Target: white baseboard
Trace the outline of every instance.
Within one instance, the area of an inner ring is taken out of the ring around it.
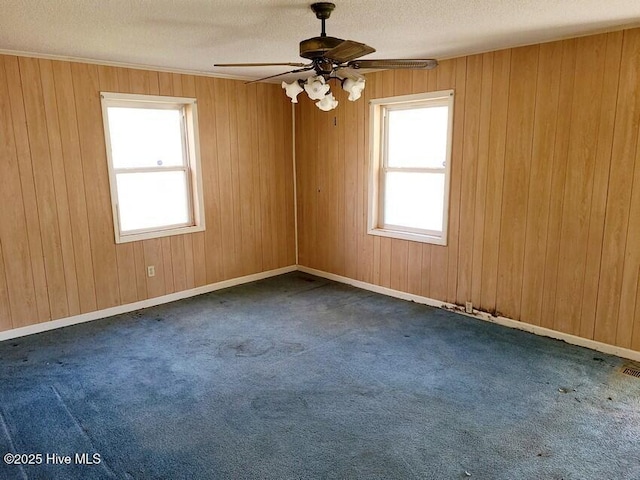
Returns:
[[[279,275],[298,270],[296,265],[290,266],[249,275],[219,282],[154,298],[73,316],[40,323],[0,332],[0,341],[24,336],[108,317],[154,306],[178,300],[203,294],[222,289]]]
[[[167,303],[234,286],[259,280],[295,271],[300,271],[381,294],[397,298],[444,309],[463,315],[479,319],[504,326],[529,332],[538,335],[561,340],[576,345],[640,362],[640,352],[607,344],[500,316],[495,317],[485,312],[474,310],[474,314],[467,314],[462,307],[450,303],[392,289],[299,265],[291,265],[286,267],[244,276],[158,297],[74,316],[36,324],[0,332],[0,341],[11,339],[99,319]]]
[[[298,270],[313,275],[393,297],[448,310],[453,312],[504,326],[529,332],[538,335],[556,339],[604,353],[618,356],[640,362],[640,352],[615,346],[542,327],[500,316],[495,317],[485,312],[474,310],[474,314],[467,314],[462,307],[449,303],[384,287],[299,265]]]

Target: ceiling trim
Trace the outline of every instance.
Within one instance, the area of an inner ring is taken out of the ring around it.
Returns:
[[[182,74],[244,81],[254,81],[255,78],[247,76],[239,76],[195,70],[170,68],[152,65],[136,64],[132,64],[124,62],[97,60],[88,58],[49,54],[38,53],[25,51],[19,51],[0,49],[0,55],[4,55],[33,58],[57,61],[63,61],[75,63],[82,63],[101,66],[105,66],[125,68],[157,72]]]
[[[78,63],[82,63],[94,65],[116,67],[158,72],[173,73],[251,82],[256,81],[255,77],[233,75],[221,73],[196,70],[173,68],[152,65],[136,64],[115,61],[99,60],[89,58],[31,52],[27,51],[19,51],[0,48],[0,55],[6,55]],[[567,35],[539,42],[516,44],[497,49],[472,51],[463,55],[445,56],[437,58],[441,61],[505,50],[555,42],[626,30],[640,28],[640,21],[602,28],[585,32],[581,34]],[[263,83],[279,83],[282,79],[272,80]],[[372,69],[362,74],[381,71]]]

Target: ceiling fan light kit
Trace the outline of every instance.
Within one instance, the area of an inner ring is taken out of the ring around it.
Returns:
[[[249,82],[253,83],[289,74],[313,70],[316,74],[304,80],[298,79],[290,83],[282,82],[282,87],[292,103],[298,103],[297,97],[304,90],[311,100],[317,100],[316,105],[320,110],[329,111],[337,107],[338,103],[330,89],[328,82],[333,79],[340,81],[343,89],[348,92],[350,101],[355,101],[360,98],[365,87],[365,78],[357,73],[358,69],[370,68],[379,69],[433,69],[439,64],[435,59],[384,59],[358,60],[362,56],[374,53],[375,49],[363,43],[327,36],[325,23],[335,8],[335,4],[328,2],[313,3],[310,7],[322,24],[320,36],[307,39],[300,42],[300,56],[312,61],[308,64],[288,63],[217,64],[213,66],[240,66],[244,67],[269,65],[278,66],[287,65],[301,67],[296,69]]]

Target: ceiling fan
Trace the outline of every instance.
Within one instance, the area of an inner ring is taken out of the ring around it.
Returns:
[[[297,95],[304,90],[312,100],[319,100],[315,103],[321,110],[328,111],[336,107],[338,102],[329,91],[328,80],[335,79],[341,81],[343,89],[349,92],[349,100],[355,101],[360,97],[365,84],[365,78],[356,71],[362,69],[434,69],[439,63],[434,59],[381,59],[361,60],[360,57],[375,52],[374,48],[359,42],[327,36],[324,24],[335,8],[335,4],[330,2],[313,3],[310,7],[322,24],[320,36],[307,39],[300,42],[300,56],[309,60],[310,63],[287,62],[283,63],[261,63],[215,64],[216,67],[239,67],[282,66],[299,67],[295,69],[255,80],[247,83],[253,83],[289,74],[304,72],[313,70],[316,74],[304,80],[296,80],[289,84],[282,82],[282,86],[293,103],[297,103]]]

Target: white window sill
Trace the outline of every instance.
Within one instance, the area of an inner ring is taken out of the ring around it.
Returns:
[[[172,236],[200,232],[205,230],[205,225],[195,225],[197,226],[192,226],[173,228],[162,230],[149,231],[145,232],[130,234],[124,234],[116,235],[116,243],[120,244],[130,242]]]
[[[386,229],[376,228],[368,230],[368,234],[373,235],[405,240],[418,242],[438,245],[442,246],[446,246],[446,238],[438,236],[417,233]]]

